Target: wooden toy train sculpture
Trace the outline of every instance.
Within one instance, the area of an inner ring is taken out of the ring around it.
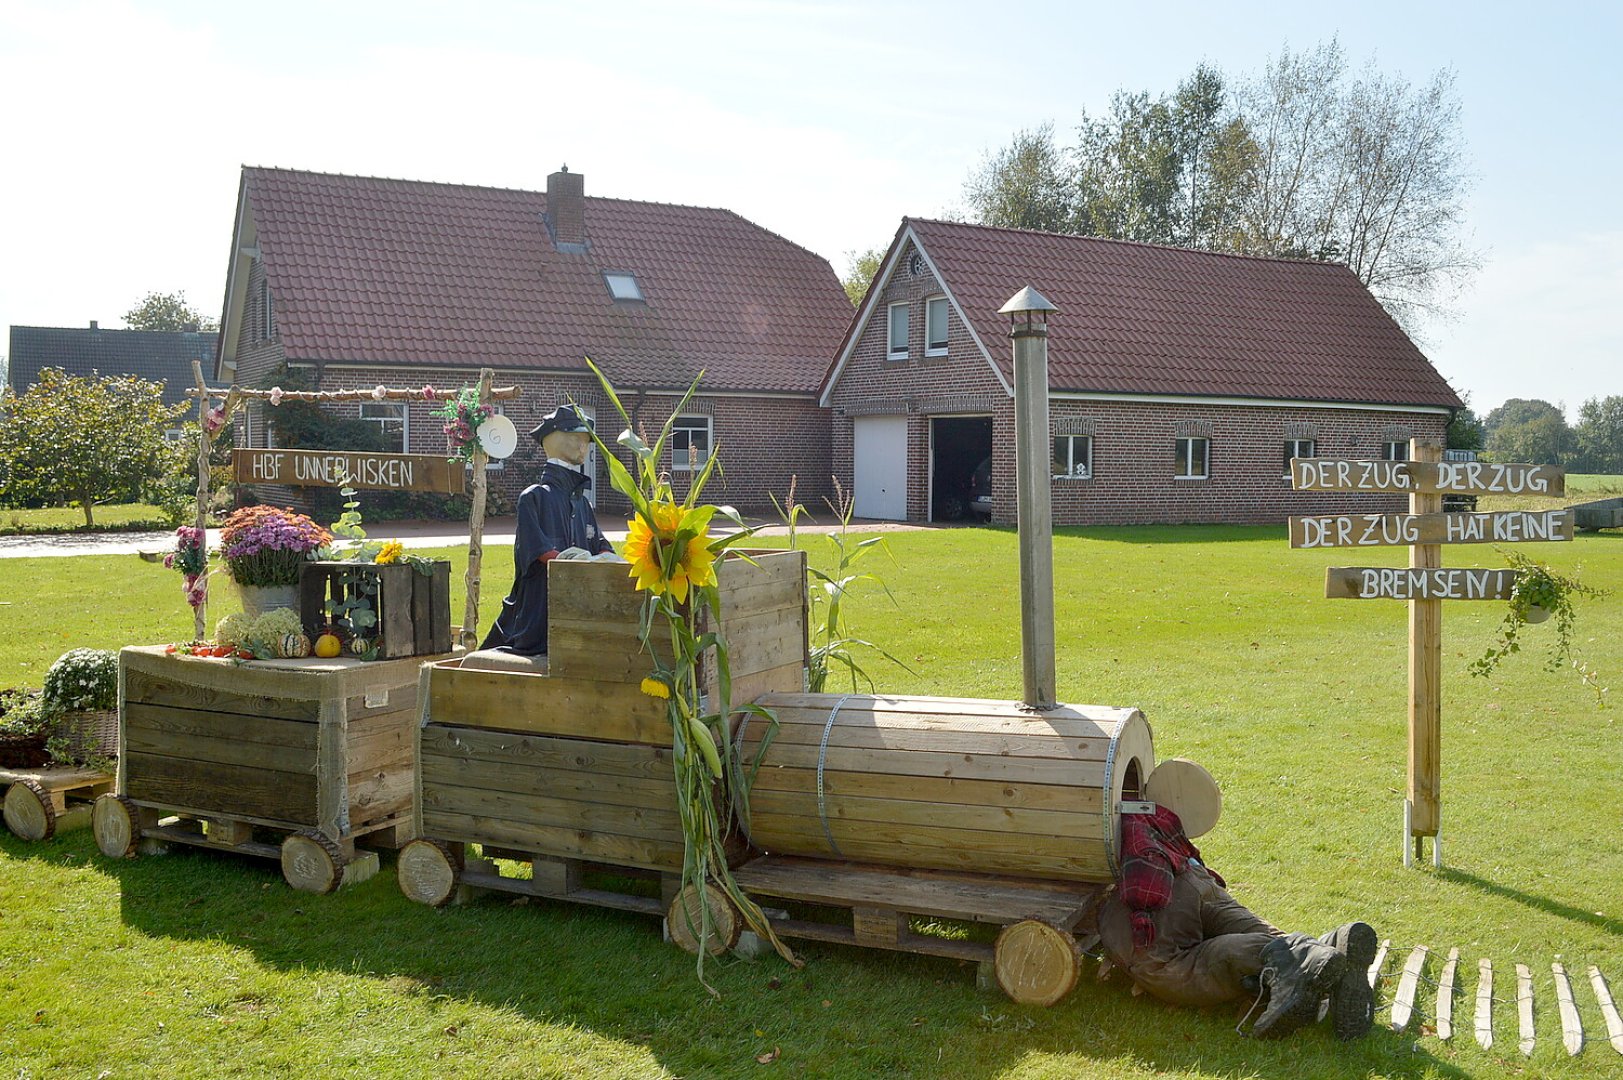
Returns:
[[[729,641],[734,704],[752,701],[775,715],[778,728],[760,758],[747,835],[736,847],[734,878],[762,902],[844,909],[850,923],[774,915],[776,934],[989,962],[1000,986],[1018,1001],[1053,1004],[1073,988],[1081,955],[1077,932],[1114,876],[1122,801],[1140,800],[1155,763],[1150,728],[1138,710],[1074,705],[1036,713],[1012,701],[804,692],[808,640],[804,553],[784,551],[726,560],[719,569],[720,629]],[[674,914],[697,898],[679,895],[683,848],[671,762],[672,738],[663,703],[638,691],[651,666],[637,635],[640,599],[621,564],[554,561],[550,569],[549,656],[538,660],[478,653],[428,664],[421,671],[415,835],[398,857],[399,887],[412,900],[438,906],[479,887],[666,916],[672,939],[696,950],[689,921]],[[912,916],[1002,925],[995,944],[914,932]],[[716,919],[715,952],[738,943],[741,921],[713,888],[707,900]],[[754,761],[768,723],[741,712],[731,728],[744,761]],[[658,899],[626,884],[639,876],[659,881]],[[528,864],[530,877],[504,873],[498,862]]]

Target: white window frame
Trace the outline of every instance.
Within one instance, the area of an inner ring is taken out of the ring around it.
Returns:
[[[910,325],[910,302],[903,301],[889,304],[887,308],[887,360],[905,360],[909,359]],[[903,315],[903,334],[900,349],[896,344],[896,312],[900,308]]]
[[[1175,439],[1175,454],[1179,471],[1174,477],[1175,480],[1208,480],[1210,476],[1210,438],[1205,436],[1180,436]],[[1198,473],[1194,472],[1195,448],[1196,443],[1202,444],[1203,450],[1201,458],[1203,472]]]
[[[1283,454],[1284,468],[1283,475],[1288,478],[1290,474],[1290,463],[1293,458],[1312,458],[1317,456],[1317,440],[1313,438],[1305,438],[1291,439],[1287,438],[1283,442]],[[1303,447],[1307,448],[1306,453],[1301,452]]]
[[[1383,440],[1381,447],[1381,457],[1383,461],[1400,462],[1409,461],[1409,440]]]
[[[1066,441],[1065,459],[1067,464],[1067,472],[1054,472],[1051,478],[1055,480],[1091,480],[1093,476],[1093,436],[1088,434],[1061,434],[1053,436],[1053,442]],[[1086,440],[1086,461],[1079,464],[1076,457],[1076,440]],[[1051,464],[1059,455],[1053,454],[1051,448]]]
[[[673,418],[671,429],[673,437],[679,430],[689,432],[688,441],[691,448],[691,432],[699,430],[701,420],[705,436],[705,448],[703,453],[697,457],[696,463],[690,462],[688,452],[678,454],[674,438],[670,448],[672,472],[696,472],[702,470],[714,448],[714,418],[707,414],[692,413],[679,415]]]
[[[397,451],[386,452],[410,453],[410,406],[404,402],[378,401],[378,402],[361,402],[359,415],[360,419],[377,424],[381,427],[391,422],[395,417],[367,415],[367,409],[389,409],[394,411],[401,425],[401,448]]]
[[[939,357],[949,355],[949,324],[950,310],[947,297],[943,295],[930,297],[925,300],[925,357]],[[938,342],[932,337],[931,325],[932,311],[940,310],[942,336]]]

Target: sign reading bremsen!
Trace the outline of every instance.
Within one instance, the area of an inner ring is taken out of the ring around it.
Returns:
[[[1522,494],[1557,496],[1564,494],[1564,468],[1542,465],[1479,462],[1433,462],[1292,458],[1291,475],[1294,490],[1400,492],[1476,495],[1491,494]]]
[[[1325,597],[1333,598],[1416,600],[1420,599],[1485,600],[1509,600],[1517,578],[1517,571],[1508,569],[1353,567],[1331,567],[1326,570]]]
[[[1504,511],[1483,513],[1391,514],[1355,514],[1294,517],[1289,520],[1291,548],[1364,547],[1426,544],[1473,543],[1507,543],[1537,541],[1571,541],[1574,534],[1573,514],[1567,509],[1543,511]]]
[[[266,449],[238,449],[233,450],[234,475],[237,482],[305,486],[339,486],[346,483],[357,488],[424,491],[458,494],[465,490],[467,470],[460,461],[450,462],[443,455],[399,454],[322,450]]]

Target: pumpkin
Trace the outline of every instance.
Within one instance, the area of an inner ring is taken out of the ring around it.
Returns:
[[[321,658],[333,658],[339,656],[342,650],[342,645],[336,634],[329,632],[319,635],[313,646],[314,655]]]
[[[309,656],[311,652],[311,641],[302,633],[290,633],[281,638],[279,648],[280,654],[287,658],[301,658]]]
[[[365,654],[372,646],[371,642],[358,636],[350,640],[349,647],[350,652],[358,656]]]

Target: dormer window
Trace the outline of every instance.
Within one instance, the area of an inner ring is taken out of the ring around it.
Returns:
[[[616,301],[644,302],[644,298],[634,274],[626,272],[606,272],[603,276],[612,298]]]

